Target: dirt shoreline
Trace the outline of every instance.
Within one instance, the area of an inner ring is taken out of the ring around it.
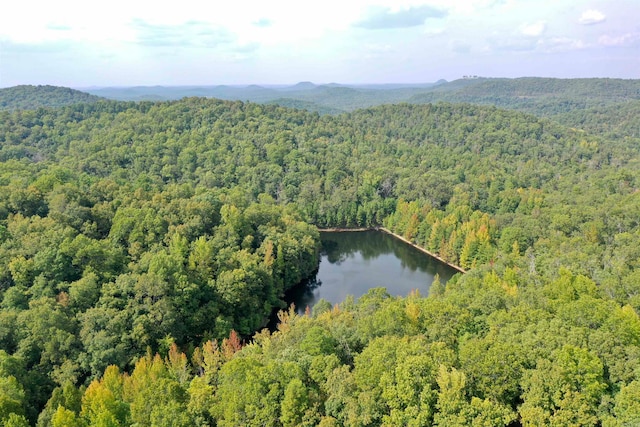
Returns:
[[[372,228],[318,228],[318,231],[323,232],[353,232],[374,231],[378,231],[379,229],[380,228]]]
[[[351,232],[374,231],[381,231],[394,237],[410,245],[420,251],[434,258],[447,265],[464,274],[467,271],[458,266],[453,264],[445,260],[439,256],[426,249],[419,246],[399,235],[383,227],[374,227],[370,228],[318,228],[318,231],[325,232]]]

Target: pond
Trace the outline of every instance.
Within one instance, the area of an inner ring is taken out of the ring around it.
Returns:
[[[320,232],[322,245],[320,265],[316,276],[289,290],[285,297],[288,304],[294,303],[298,313],[303,313],[308,305],[311,309],[322,297],[333,304],[342,302],[349,294],[357,298],[373,287],[385,287],[391,295],[404,296],[417,289],[424,296],[428,295],[429,288],[436,274],[439,276],[441,283],[445,283],[458,271],[391,235],[380,231],[355,231],[353,232]]]

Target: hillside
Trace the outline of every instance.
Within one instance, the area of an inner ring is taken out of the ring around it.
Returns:
[[[568,126],[594,133],[604,132],[611,137],[638,137],[639,133],[634,119],[634,113],[640,100],[640,80],[606,79],[602,78],[580,79],[531,78],[514,79],[498,78],[471,78],[427,84],[405,85],[343,85],[339,84],[317,85],[306,81],[292,86],[264,87],[260,86],[162,87],[107,88],[91,90],[94,94],[117,100],[176,100],[185,97],[196,96],[274,104],[332,115],[385,104],[400,103],[420,104],[446,102],[488,105],[530,113],[540,117],[550,118]]]
[[[257,85],[241,86],[200,86],[166,87],[161,86],[88,89],[89,93],[111,99],[128,101],[151,100],[176,100],[186,97],[208,97],[229,100],[235,100],[265,103],[278,103],[279,99],[284,107],[296,102],[301,102],[312,110],[324,113],[336,113],[383,104],[405,101],[415,94],[423,92],[436,84],[396,85],[342,85],[338,84],[318,85],[308,82],[301,82],[291,86],[271,86],[265,87]]]
[[[618,139],[627,137],[634,138],[640,138],[640,122],[637,117],[640,117],[640,100],[632,100],[630,101],[581,109],[575,109],[562,113],[552,115],[553,120],[563,124],[581,129],[591,133],[595,133]]]
[[[466,104],[384,105],[332,116],[270,105],[200,98],[166,102],[106,102],[32,111],[0,112],[0,383],[4,413],[45,426],[124,425],[407,425],[415,420],[424,425],[623,425],[639,421],[640,299],[640,141],[636,138],[609,138],[516,111]],[[318,263],[318,226],[363,227],[382,225],[470,272],[432,290],[432,295],[391,298],[381,288],[333,308],[321,303],[306,317],[283,311],[279,331],[257,333],[273,308],[283,307],[283,292],[313,272]]]
[[[428,93],[417,94],[408,100],[412,103],[430,103],[439,101],[452,102],[465,102],[477,104],[488,104],[506,108],[529,112],[537,115],[548,116],[579,109],[608,106],[633,100],[640,100],[640,80],[602,79],[572,79],[528,78],[508,79],[480,78],[456,81],[440,85]]]
[[[76,90],[64,87],[52,86],[47,85],[43,86],[21,85],[13,87],[0,89],[0,110],[31,110],[43,107],[58,107],[68,105],[83,103],[95,103],[103,98]]]
[[[383,104],[403,102],[413,103],[458,102],[494,105],[505,108],[515,109],[545,116],[567,112],[571,110],[606,106],[640,99],[640,80],[630,80],[595,78],[587,79],[531,78],[514,79],[498,78],[484,78],[462,79],[449,82],[443,81],[429,84],[401,85],[352,85],[340,84],[318,85],[308,82],[302,82],[292,86],[280,86],[266,87],[255,85],[246,86],[140,87],[91,89],[91,93],[113,99],[124,100],[135,100],[178,99],[191,96],[213,97],[221,99],[261,102],[272,102],[279,98],[311,102],[336,110],[349,111]]]
[[[345,112],[331,107],[326,107],[314,102],[288,98],[278,98],[271,101],[266,102],[266,104],[278,105],[283,107],[304,110],[311,112],[316,112],[322,115],[335,115]]]

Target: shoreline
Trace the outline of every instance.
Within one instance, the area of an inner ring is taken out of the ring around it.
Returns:
[[[375,228],[318,228],[317,226],[318,231],[321,232],[356,232],[373,231],[377,231],[380,229],[373,227]]]
[[[318,228],[318,231],[323,232],[352,232],[375,231],[381,231],[394,237],[398,239],[420,251],[432,257],[454,269],[461,273],[465,274],[466,270],[445,260],[439,256],[424,248],[417,245],[403,237],[383,227],[372,227],[370,228]]]

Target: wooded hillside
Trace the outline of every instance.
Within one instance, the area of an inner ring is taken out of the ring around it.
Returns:
[[[31,110],[43,107],[58,107],[68,105],[83,103],[91,103],[99,101],[103,98],[80,91],[64,87],[46,85],[42,86],[21,85],[13,87],[0,89],[0,110]]]
[[[63,426],[88,425],[346,425],[628,425],[640,421],[640,318],[640,222],[640,140],[630,135],[620,138],[568,128],[548,119],[489,106],[462,104],[386,105],[331,117],[272,105],[190,98],[171,102],[102,102],[31,111],[0,112],[0,390],[0,422]],[[314,271],[318,257],[318,226],[352,227],[382,225],[471,272],[444,285],[434,284],[431,295],[391,298],[381,289],[333,308],[321,303],[306,317],[283,311],[280,331],[242,340],[260,328],[273,307],[282,307],[283,292]]]

